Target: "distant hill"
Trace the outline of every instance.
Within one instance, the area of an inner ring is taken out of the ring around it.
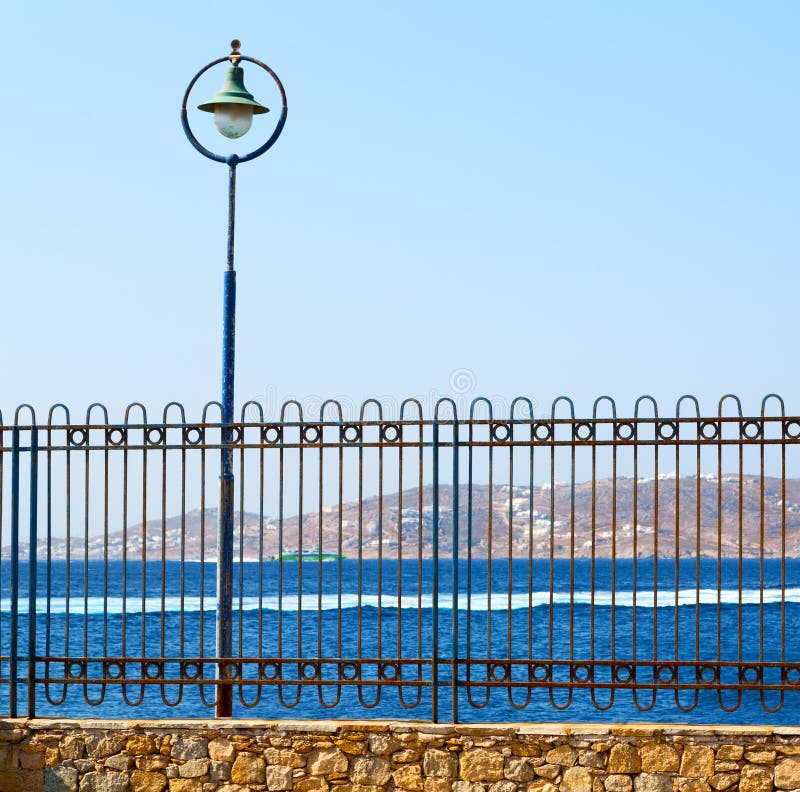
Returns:
[[[738,556],[740,529],[743,556],[759,556],[762,532],[766,557],[780,557],[782,524],[785,520],[786,556],[800,556],[800,479],[787,479],[782,493],[780,478],[763,479],[763,519],[761,478],[754,476],[724,476],[720,479],[705,474],[699,481],[695,477],[639,480],[637,489],[629,478],[609,479],[592,483],[574,484],[574,510],[568,483],[532,488],[474,485],[471,494],[471,519],[468,487],[459,487],[459,554],[466,554],[470,527],[473,557],[508,556],[510,543],[513,557],[527,557],[530,547],[535,557],[548,557],[552,547],[554,556],[590,557],[593,545],[597,557],[612,556],[613,524],[616,524],[616,557],[632,557],[635,534],[637,556],[653,556],[657,539],[659,556],[676,556],[675,527],[676,508],[680,525],[678,555],[704,555]],[[340,509],[333,507],[302,515],[302,548],[317,548],[321,529],[322,549],[352,557],[377,558],[381,549],[384,557],[397,559],[400,540],[404,559],[416,557],[420,550],[425,558],[432,554],[432,486],[402,492],[402,514],[399,494],[385,495],[381,506],[377,497],[347,503]],[[107,549],[109,559],[121,559],[124,541],[129,559],[140,559],[144,543],[148,558],[161,558],[163,541],[167,559],[199,559],[204,545],[206,559],[215,558],[217,509],[197,510],[169,518],[129,527],[126,536],[119,530],[109,534]],[[246,559],[268,558],[278,553],[278,522],[274,516],[265,517],[262,524],[257,514],[243,513],[243,554]],[[440,486],[440,554],[446,556],[452,553],[453,487]],[[295,549],[300,545],[298,515],[283,520],[283,547]],[[89,539],[89,557],[102,558],[106,551],[102,535]],[[53,559],[66,559],[67,549],[64,539],[56,539],[51,549]],[[83,536],[73,536],[70,547],[72,558],[83,558]],[[239,556],[240,514],[236,514],[235,558]],[[43,559],[47,547],[40,542],[39,557]]]

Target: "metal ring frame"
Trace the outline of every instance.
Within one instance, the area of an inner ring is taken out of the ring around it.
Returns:
[[[184,132],[195,149],[208,158],[214,161],[230,164],[238,164],[252,160],[262,155],[274,145],[281,133],[285,124],[287,115],[287,103],[285,90],[279,78],[271,68],[257,59],[242,55],[241,60],[253,63],[265,70],[272,78],[280,91],[282,104],[281,113],[274,131],[267,141],[260,147],[243,156],[235,154],[225,156],[214,153],[205,147],[198,141],[190,127],[187,112],[187,104],[189,96],[196,82],[206,71],[219,64],[229,60],[228,56],[214,60],[197,72],[190,82],[184,95],[181,110],[181,120]]]

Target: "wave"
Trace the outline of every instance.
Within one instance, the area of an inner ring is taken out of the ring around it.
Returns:
[[[303,612],[346,610],[360,608],[414,611],[432,609],[433,597],[427,594],[422,597],[368,594],[325,594],[320,595],[308,593],[299,598],[296,594],[279,596],[234,598],[234,611],[262,611]],[[184,613],[215,612],[214,597],[187,596],[182,599],[178,596],[150,597],[130,595],[124,600],[120,596],[98,597],[52,597],[48,605],[51,615],[62,615],[68,612],[71,616],[136,614]],[[747,589],[740,592],[736,589],[700,589],[699,594],[694,588],[678,590],[678,607],[732,605],[754,606],[787,603],[800,604],[800,588]],[[457,605],[458,611],[488,612],[550,607],[551,595],[547,591],[508,593],[499,591],[490,593],[459,594]],[[571,601],[578,606],[594,605],[600,608],[632,608],[635,603],[633,591],[594,591],[575,591]],[[675,590],[666,590],[656,593],[651,590],[636,592],[635,605],[641,609],[670,608],[675,605]],[[438,603],[440,610],[453,610],[453,593],[439,592]],[[552,595],[552,604],[559,606],[569,606],[570,598],[569,592],[557,592]],[[36,604],[37,614],[48,613],[47,598],[38,598]],[[0,613],[10,613],[10,602],[7,597],[0,599]],[[19,601],[19,613],[28,613],[28,599],[23,594]]]

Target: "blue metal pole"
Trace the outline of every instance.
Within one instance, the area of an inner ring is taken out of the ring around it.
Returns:
[[[216,717],[232,717],[232,688],[229,680],[232,654],[232,634],[234,499],[233,452],[231,445],[234,404],[235,323],[236,277],[234,266],[234,235],[236,168],[239,159],[234,155],[228,159],[229,169],[229,206],[228,223],[227,266],[224,276],[223,309],[222,402],[221,472],[220,477],[217,551],[217,656],[220,661],[217,668],[218,687],[216,709]]]
[[[19,428],[15,425],[12,430],[11,535],[10,557],[11,563],[11,583],[10,600],[11,598],[9,665],[9,717],[17,717],[18,648],[19,581],[19,513],[20,459],[20,447]]]

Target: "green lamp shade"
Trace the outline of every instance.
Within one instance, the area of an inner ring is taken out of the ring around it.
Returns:
[[[243,81],[243,69],[238,66],[231,66],[227,71],[225,82],[223,86],[209,102],[198,105],[199,110],[207,112],[214,112],[218,104],[251,106],[253,114],[261,114],[269,112],[268,108],[255,101],[253,95],[246,90]]]

